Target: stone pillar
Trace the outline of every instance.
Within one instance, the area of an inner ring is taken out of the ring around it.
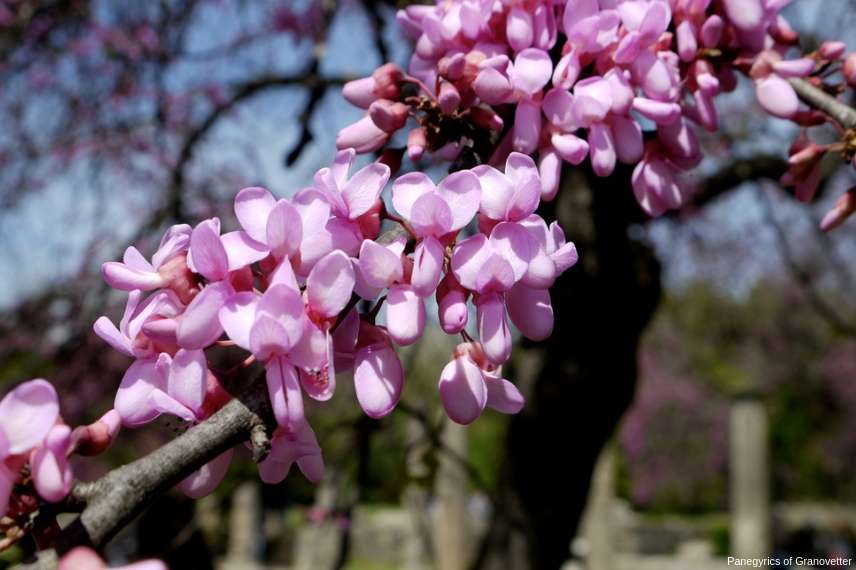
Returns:
[[[336,520],[326,519],[318,523],[310,522],[301,526],[297,534],[294,566],[295,570],[332,570],[336,567],[342,546],[343,535]],[[318,485],[316,491],[314,508],[325,513],[331,513],[337,504],[336,474],[328,469],[324,478]]]
[[[468,568],[472,547],[469,512],[467,508],[468,498],[468,478],[465,468],[448,454],[441,451],[439,455],[439,464],[436,476],[435,488],[437,500],[437,510],[434,525],[434,551],[436,555],[436,567],[445,570],[464,570]],[[467,428],[447,420],[441,437],[447,449],[464,459],[467,455]]]
[[[594,469],[590,490],[582,525],[582,529],[586,544],[586,570],[614,570],[615,564],[616,529],[612,519],[615,489],[615,453],[613,444],[607,443],[600,455]]]
[[[734,557],[766,557],[771,551],[771,510],[769,492],[768,421],[764,403],[755,395],[746,395],[739,398],[732,404],[729,429],[730,471],[731,549]]]
[[[259,551],[260,541],[262,536],[260,502],[257,483],[249,481],[240,485],[233,494],[229,520],[229,540],[226,558],[222,566],[223,570],[250,570],[259,568]]]
[[[423,459],[429,445],[426,441],[420,445],[410,443],[406,461],[408,477],[412,480],[403,490],[401,500],[402,506],[409,515],[409,523],[404,544],[403,543],[402,570],[432,570],[432,531],[429,516],[429,494],[425,484],[430,478],[430,469]],[[409,419],[407,426],[408,438],[410,442],[419,442],[424,436],[424,428],[419,420]]]

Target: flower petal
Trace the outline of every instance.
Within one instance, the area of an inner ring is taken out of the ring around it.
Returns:
[[[207,375],[208,369],[205,354],[202,350],[187,350],[181,349],[174,355],[167,382],[167,393],[190,410],[198,417],[201,413],[207,385]]]
[[[214,228],[219,226],[219,221],[215,218],[198,223],[192,233],[189,253],[194,271],[202,275],[210,281],[220,281],[227,276],[229,268],[228,256],[219,234],[219,230]]]
[[[280,426],[292,427],[301,425],[305,421],[303,403],[297,371],[284,357],[274,357],[266,365],[266,378],[270,400],[275,418]]]
[[[343,199],[348,208],[349,218],[353,220],[368,211],[378,199],[390,176],[390,169],[387,165],[375,162],[361,169],[350,178],[342,190]]]
[[[241,226],[253,240],[266,243],[266,227],[269,216],[276,203],[274,196],[267,189],[260,187],[248,187],[239,191],[235,198],[234,207],[236,216]]]
[[[59,417],[59,406],[57,394],[52,385],[43,379],[35,379],[18,385],[0,401],[0,428],[5,436],[9,454],[18,454],[26,452],[40,444]]]
[[[31,461],[33,481],[37,491],[42,498],[49,502],[55,503],[63,499],[69,494],[73,480],[73,475],[68,462],[67,456],[71,443],[71,430],[67,425],[59,424],[52,427],[43,444],[34,454]]]
[[[115,396],[114,407],[122,419],[122,424],[127,427],[137,427],[145,424],[157,418],[161,413],[154,405],[151,399],[152,392],[156,390],[164,390],[166,386],[166,378],[162,367],[157,366],[156,358],[136,360],[125,373]]]
[[[412,209],[415,202],[422,196],[435,191],[435,186],[428,176],[420,172],[411,172],[398,177],[394,182],[392,186],[392,201],[396,211],[405,219],[410,220],[412,216]]]
[[[516,386],[507,380],[500,378],[486,378],[485,382],[487,389],[487,406],[492,408],[502,413],[511,414],[516,414],[522,409],[525,403],[525,399]]]
[[[223,246],[227,254],[228,264],[228,271],[234,271],[252,264],[261,260],[268,256],[269,252],[268,248],[263,244],[253,239],[245,231],[237,231],[224,234],[220,239]]]
[[[290,201],[280,199],[272,210],[268,219],[265,232],[266,242],[273,256],[278,260],[289,257],[298,250],[302,241],[303,231],[302,219],[296,207]]]
[[[234,292],[228,282],[224,281],[214,283],[204,288],[189,304],[182,317],[178,327],[177,338],[180,347],[188,349],[199,349],[206,348],[220,337],[224,333],[218,317],[220,309]]]
[[[423,333],[426,318],[424,301],[409,285],[395,285],[389,289],[387,296],[386,311],[387,328],[390,336],[398,345],[404,346],[414,343]]]
[[[260,296],[256,293],[247,291],[237,293],[229,297],[219,311],[218,315],[220,323],[229,338],[238,346],[250,351],[250,331],[255,318],[258,301]]]
[[[469,223],[478,211],[481,198],[481,184],[478,178],[473,172],[465,170],[451,174],[442,180],[437,188],[437,195],[443,199],[449,207],[452,217],[450,231],[458,231]]]
[[[470,358],[463,356],[454,359],[445,366],[441,373],[438,387],[443,406],[449,418],[457,423],[465,425],[471,423],[480,416],[485,407],[488,395],[482,371]]]
[[[207,463],[180,482],[176,487],[184,494],[192,499],[199,499],[212,493],[223,479],[227,472],[234,454],[234,448],[230,448]]]
[[[394,283],[403,280],[403,267],[400,254],[396,253],[389,248],[370,240],[365,240],[361,246],[358,264],[361,275],[366,284],[375,288],[385,288],[390,286]]]
[[[361,407],[369,417],[376,418],[384,417],[392,411],[400,399],[404,378],[402,365],[394,349],[388,345],[374,345],[358,350],[355,356],[354,369],[354,383],[356,396]]]
[[[436,289],[441,279],[445,253],[445,248],[434,236],[428,236],[421,240],[417,245],[414,252],[411,279],[411,286],[418,296],[425,297],[432,294]]]
[[[543,340],[549,337],[553,330],[554,316],[548,289],[535,289],[518,282],[508,293],[506,299],[509,316],[514,324],[526,338],[537,341]]]
[[[333,251],[323,258],[314,266],[307,279],[307,295],[309,307],[318,314],[325,317],[333,317],[343,310],[351,298],[355,282],[354,271],[349,257],[343,251]]]
[[[507,321],[505,305],[502,299],[495,293],[490,293],[479,298],[476,304],[479,336],[483,346],[485,354],[489,360],[495,364],[501,364],[508,360],[511,353],[511,336]]]

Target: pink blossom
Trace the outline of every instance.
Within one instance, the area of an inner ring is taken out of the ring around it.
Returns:
[[[108,570],[106,563],[102,560],[96,552],[89,547],[79,546],[74,548],[62,556],[56,570]],[[112,567],[112,570],[167,570],[167,566],[162,562],[158,560],[146,560],[139,562],[130,564],[119,567]]]

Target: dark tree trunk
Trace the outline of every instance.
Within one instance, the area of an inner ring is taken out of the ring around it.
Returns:
[[[555,215],[580,252],[580,262],[563,276],[551,291],[557,322],[551,339],[527,349],[540,352],[540,357],[518,359],[514,377],[533,377],[526,408],[511,420],[507,438],[498,512],[477,565],[521,569],[558,569],[569,557],[569,546],[582,516],[596,459],[633,399],[637,376],[637,351],[641,335],[654,312],[660,297],[659,264],[648,246],[633,237],[634,225],[644,221],[629,184],[629,170],[624,168],[608,179],[599,179],[576,170],[566,172]],[[538,363],[539,370],[527,370],[521,361]]]

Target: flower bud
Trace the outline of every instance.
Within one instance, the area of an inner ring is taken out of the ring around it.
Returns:
[[[856,52],[852,52],[845,58],[842,71],[845,81],[852,87],[856,87]]]
[[[820,224],[820,230],[827,232],[843,224],[856,210],[856,186],[845,192],[836,202],[835,206],[828,212],[824,216]]]
[[[408,116],[409,107],[403,103],[395,102],[385,99],[380,99],[373,102],[369,107],[369,115],[373,123],[381,130],[390,134],[402,128],[406,123]]]
[[[370,117],[367,116],[354,123],[342,129],[338,134],[336,140],[337,149],[353,148],[359,153],[364,153],[371,152],[380,148],[389,140],[389,134],[377,127]]]
[[[824,41],[818,49],[818,53],[823,59],[830,60],[837,60],[846,52],[846,43],[839,41]]]

